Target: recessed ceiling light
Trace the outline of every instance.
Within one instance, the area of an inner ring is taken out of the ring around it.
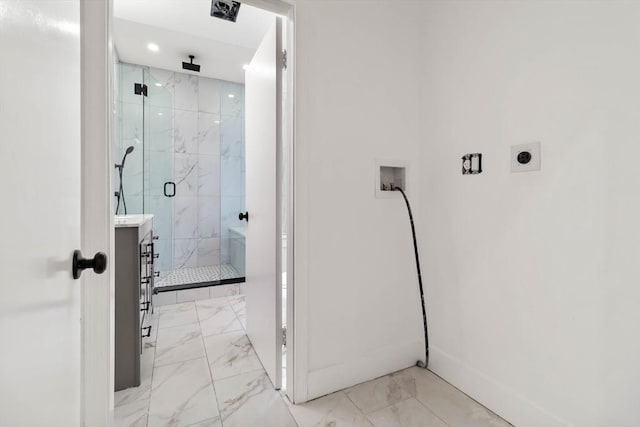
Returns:
[[[236,96],[233,94],[228,94],[229,99],[230,98],[234,98]]]
[[[216,124],[220,124],[220,120],[215,120],[214,123]]]
[[[155,86],[160,87],[164,86],[160,83],[157,83],[156,81]]]
[[[163,113],[161,112],[156,113],[159,115],[157,116],[163,116]]]
[[[150,51],[155,52],[159,51],[159,46],[157,44],[153,43],[149,43],[147,46],[147,47]]]
[[[242,66],[243,70],[247,70],[249,68],[249,64],[245,64]]]

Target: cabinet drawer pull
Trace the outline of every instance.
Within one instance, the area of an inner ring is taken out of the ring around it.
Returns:
[[[147,330],[146,335],[144,334],[142,334],[142,338],[146,338],[151,336],[151,332],[152,326],[150,326],[142,328],[142,330]]]
[[[150,301],[149,303],[148,301],[141,304],[141,310],[143,312],[148,312],[149,310]]]

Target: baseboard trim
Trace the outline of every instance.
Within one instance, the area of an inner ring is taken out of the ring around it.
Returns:
[[[436,347],[431,346],[429,369],[448,382],[517,427],[569,427],[572,425],[551,414],[535,403],[511,389]]]
[[[390,373],[415,365],[420,358],[424,350],[422,340],[416,340],[400,344],[396,343],[364,356],[344,363],[310,371],[308,377],[308,388],[307,401],[317,398]]]

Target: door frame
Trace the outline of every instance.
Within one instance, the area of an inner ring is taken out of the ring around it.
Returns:
[[[109,266],[103,275],[85,273],[81,279],[81,403],[80,426],[108,426],[113,424],[114,388],[114,242],[112,188],[111,128],[113,108],[111,21],[112,13],[112,1],[80,0],[81,102],[81,224],[82,251],[88,256],[100,251],[107,253]]]
[[[80,8],[82,79],[82,235],[83,250],[89,252],[100,250],[107,252],[109,261],[114,259],[113,207],[110,199],[113,193],[112,176],[111,129],[113,121],[113,69],[114,57],[112,37],[113,0],[96,1],[80,0]],[[294,404],[307,401],[308,349],[306,312],[306,291],[296,282],[295,265],[295,191],[296,163],[295,159],[296,131],[295,109],[296,83],[295,5],[292,0],[245,0],[244,3],[287,17],[286,40],[287,60],[286,81],[287,93],[284,111],[288,150],[284,159],[288,163],[287,234],[287,371],[286,394]],[[82,378],[81,382],[82,402],[81,425],[109,426],[113,423],[114,401],[114,263],[110,261],[106,274],[82,282]]]

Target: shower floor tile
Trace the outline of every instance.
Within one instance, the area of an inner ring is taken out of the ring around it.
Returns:
[[[211,282],[242,277],[238,270],[230,264],[207,266],[203,267],[183,268],[175,270],[159,280],[154,287],[161,287]]]

